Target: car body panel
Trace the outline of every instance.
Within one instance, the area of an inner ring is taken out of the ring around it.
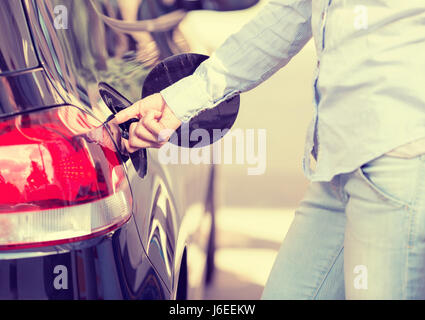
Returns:
[[[32,42],[31,36],[26,23],[22,24],[21,22],[26,18],[20,1],[7,1],[2,3],[3,9],[0,13],[0,30],[2,30],[2,47],[5,50],[0,50],[0,73],[4,74],[4,73],[21,71],[37,67],[38,65],[38,61]]]
[[[170,293],[165,284],[158,275],[143,250],[133,218],[118,230],[101,237],[79,243],[43,248],[38,251],[34,249],[2,254],[4,259],[0,261],[0,299],[42,299],[57,300],[80,299],[170,299]]]
[[[162,165],[158,159],[158,150],[148,150],[148,174],[141,180],[130,160],[124,162],[133,198],[133,214],[131,219],[120,228],[105,236],[82,243],[12,252],[0,252],[0,276],[3,280],[10,279],[7,287],[0,285],[0,298],[23,299],[137,299],[145,298],[166,299],[177,297],[177,285],[184,257],[186,257],[189,279],[193,273],[195,280],[188,279],[188,298],[200,297],[200,290],[194,286],[202,286],[208,235],[211,230],[211,212],[206,211],[212,165]],[[140,98],[144,80],[154,65],[162,59],[172,54],[188,50],[183,39],[174,26],[160,32],[121,32],[108,26],[93,6],[93,2],[106,16],[129,22],[135,19],[153,19],[168,12],[155,11],[154,1],[147,0],[135,10],[122,5],[123,1],[111,0],[81,1],[67,0],[21,0],[26,18],[19,24],[28,25],[38,59],[38,66],[14,73],[6,73],[0,76],[1,117],[8,115],[61,105],[65,108],[69,105],[75,106],[92,115],[101,122],[105,121],[111,113],[99,94],[98,84],[104,81],[133,102]],[[69,290],[65,293],[51,287],[57,276],[53,271],[56,265],[65,265],[69,272]],[[56,28],[58,7],[68,11],[67,29]],[[30,269],[36,271],[31,278]]]
[[[0,116],[4,117],[22,112],[48,107],[54,105],[59,105],[64,104],[64,101],[60,95],[55,90],[45,72],[42,68],[35,68],[35,69],[0,75]]]

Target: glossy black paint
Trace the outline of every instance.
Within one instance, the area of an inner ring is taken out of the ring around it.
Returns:
[[[21,112],[44,108],[50,106],[64,104],[64,100],[62,98],[55,90],[43,69],[39,68],[13,73],[8,73],[8,75],[0,74],[0,117],[7,116]]]
[[[0,299],[47,299],[52,300],[85,299],[170,299],[170,293],[147,257],[142,247],[135,225],[134,219],[131,219],[119,229],[105,236],[78,243],[43,248],[39,251],[29,250],[11,251],[2,254],[10,256],[8,260],[0,260]]]
[[[141,1],[141,5],[136,1],[125,2],[125,7],[120,6],[118,0],[75,1],[71,0],[24,0],[25,6],[38,55],[54,87],[66,102],[85,109],[104,122],[110,113],[99,93],[98,84],[103,81],[130,100],[135,101],[140,98],[140,92],[147,74],[154,65],[169,55],[183,51],[187,48],[184,40],[175,28],[180,20],[172,20],[175,24],[170,23],[165,31],[156,31],[154,27],[152,32],[146,31],[146,25],[142,24],[147,19],[152,19],[163,14],[157,7],[154,0]],[[67,8],[68,20],[67,29],[55,29],[54,7],[63,6]],[[132,23],[129,19],[135,19],[143,13],[143,20]],[[176,41],[177,36],[180,40]]]
[[[38,62],[32,43],[29,31],[26,23],[21,23],[25,18],[24,12],[20,1],[5,1],[0,4],[4,7],[0,11],[0,40],[2,43],[0,50],[0,73],[19,71],[36,67],[38,66]]]
[[[110,111],[100,96],[97,84],[106,82],[118,92],[123,94],[132,102],[140,98],[140,92],[146,76],[152,67],[163,58],[187,49],[184,40],[175,28],[180,20],[174,18],[177,14],[162,12],[153,0],[139,2],[125,2],[126,6],[122,8],[117,0],[78,1],[68,0],[24,0],[25,8],[39,58],[54,87],[65,102],[80,107],[93,115],[103,122],[109,117]],[[206,196],[210,168],[179,168],[167,174],[168,169],[158,164],[154,156],[148,156],[148,175],[141,181],[136,169],[131,162],[127,162],[129,180],[134,198],[134,214],[137,227],[147,253],[167,286],[175,297],[177,288],[175,284],[180,272],[180,267],[187,236],[181,237],[179,250],[176,250],[178,228],[188,207],[195,203],[204,203]],[[65,6],[68,10],[68,29],[55,29],[55,14],[52,13],[57,6]],[[163,200],[171,204],[172,211],[162,217],[166,211],[155,209],[162,206]],[[151,33],[146,31],[146,19],[155,25]],[[191,186],[184,191],[175,185],[181,183]],[[159,185],[162,185],[161,197],[157,197]],[[132,22],[135,14],[142,21]],[[192,193],[192,188],[197,191],[188,197],[185,192]],[[151,20],[160,17],[161,21]],[[178,19],[183,14],[177,13]],[[139,30],[136,34],[131,32]]]

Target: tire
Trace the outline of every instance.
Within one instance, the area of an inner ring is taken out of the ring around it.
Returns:
[[[215,240],[215,234],[216,236],[215,227],[215,223],[214,214],[212,217],[212,225],[209,242],[207,254],[206,271],[205,283],[207,286],[212,284],[213,280],[214,280],[215,268],[215,247],[216,249]]]
[[[187,300],[188,279],[187,274],[187,261],[186,250],[185,250],[183,255],[181,264],[180,269],[178,281],[176,296],[176,300]]]
[[[215,261],[216,239],[216,232],[215,211],[216,207],[215,198],[215,184],[216,186],[215,180],[216,176],[214,166],[211,172],[209,192],[207,202],[207,211],[209,211],[211,215],[211,230],[209,238],[207,253],[206,268],[205,284],[208,286],[212,283],[214,279],[215,269]]]

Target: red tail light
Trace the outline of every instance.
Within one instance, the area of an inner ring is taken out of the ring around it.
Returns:
[[[67,106],[29,114],[20,115],[0,121],[0,250],[56,244],[74,241],[108,232],[126,221],[131,214],[131,196],[124,170],[111,138],[106,131],[100,141],[92,141],[87,134],[101,124],[75,107]]]

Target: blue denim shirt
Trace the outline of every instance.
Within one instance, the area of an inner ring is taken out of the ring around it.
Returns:
[[[314,117],[308,130],[303,164],[306,176],[313,181],[330,181],[334,175],[353,171],[365,163],[409,142],[425,137],[425,0],[271,0],[260,12],[238,32],[230,37],[223,45],[190,76],[165,89],[161,93],[169,106],[181,120],[186,121],[204,109],[213,107],[225,99],[255,87],[289,62],[313,36],[317,51],[318,61],[313,84],[315,92],[314,107]],[[310,164],[311,153],[316,157],[315,169]]]

